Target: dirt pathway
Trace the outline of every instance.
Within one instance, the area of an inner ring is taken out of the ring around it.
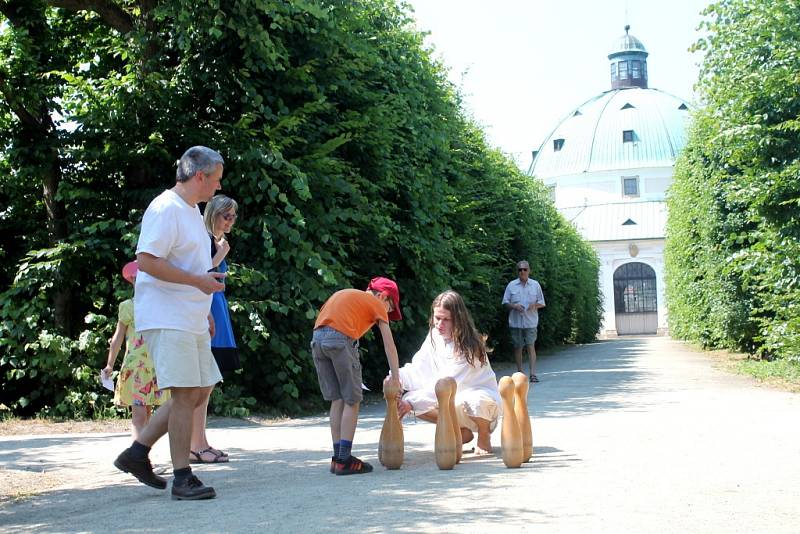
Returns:
[[[715,370],[710,359],[666,338],[649,337],[607,341],[573,348],[541,359],[538,373],[542,381],[530,394],[534,439],[534,461],[516,470],[505,469],[499,457],[466,457],[453,471],[438,471],[433,456],[434,426],[423,422],[406,424],[406,462],[400,471],[387,471],[379,466],[371,475],[338,477],[328,474],[329,436],[325,417],[289,420],[265,426],[229,421],[210,431],[212,441],[232,454],[230,464],[196,467],[203,481],[216,487],[219,497],[212,502],[174,502],[167,493],[150,489],[114,469],[110,462],[129,442],[128,433],[0,436],[0,485],[3,470],[43,469],[59,479],[37,496],[0,503],[0,530],[4,532],[118,532],[146,530],[152,532],[443,532],[797,532],[800,519],[800,395],[757,387],[752,380]],[[384,408],[378,405],[363,410],[353,452],[374,463]],[[152,456],[156,464],[168,462],[167,443],[158,443]],[[498,430],[492,440],[499,453]],[[497,375],[510,373],[511,369],[500,368]]]

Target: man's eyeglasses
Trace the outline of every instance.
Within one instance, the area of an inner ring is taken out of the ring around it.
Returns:
[[[528,268],[518,268],[518,272],[522,272],[524,271],[526,272],[530,269]]]
[[[224,220],[229,221],[234,221],[237,219],[237,215],[235,214],[222,214],[221,216]]]

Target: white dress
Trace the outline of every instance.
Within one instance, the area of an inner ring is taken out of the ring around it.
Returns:
[[[469,417],[476,417],[489,420],[491,431],[496,427],[498,418],[502,413],[502,404],[497,385],[497,380],[489,362],[482,366],[476,361],[475,366],[469,365],[463,356],[453,354],[454,344],[443,339],[436,329],[432,329],[426,337],[422,345],[410,362],[400,368],[400,378],[403,389],[408,391],[403,395],[403,400],[410,403],[415,413],[422,414],[439,407],[435,391],[435,385],[438,380],[445,377],[453,377],[458,384],[455,403],[459,425],[476,432],[478,427]]]

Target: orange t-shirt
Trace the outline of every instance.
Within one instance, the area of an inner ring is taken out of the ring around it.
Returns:
[[[389,322],[387,310],[382,301],[371,293],[355,289],[343,289],[333,294],[322,307],[315,324],[315,329],[324,326],[328,326],[344,334],[353,339],[359,339],[375,324],[380,320]]]

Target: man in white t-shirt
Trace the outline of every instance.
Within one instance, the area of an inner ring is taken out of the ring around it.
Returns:
[[[212,386],[222,378],[210,349],[210,338],[214,327],[210,312],[212,293],[224,290],[223,273],[211,272],[210,240],[198,206],[198,202],[207,202],[220,187],[224,161],[219,153],[206,147],[196,146],[186,151],[178,163],[175,186],[163,192],[150,203],[144,215],[136,251],[139,271],[136,281],[134,303],[135,323],[152,356],[159,388],[171,390],[171,399],[159,408],[132,446],[121,453],[114,463],[118,469],[130,473],[144,484],[159,489],[166,489],[166,480],[154,473],[148,456],[150,449],[159,438],[168,432],[174,472],[172,499],[191,500],[215,498],[214,488],[202,484],[191,472],[189,457],[193,409],[204,401]]]
[[[517,263],[518,278],[509,282],[505,290],[502,303],[509,311],[509,327],[518,371],[522,372],[522,356],[523,348],[527,348],[529,356],[530,382],[540,382],[535,373],[536,358],[535,343],[537,338],[538,316],[538,310],[545,307],[545,301],[540,284],[535,280],[529,278],[530,267],[528,261],[522,260]]]

